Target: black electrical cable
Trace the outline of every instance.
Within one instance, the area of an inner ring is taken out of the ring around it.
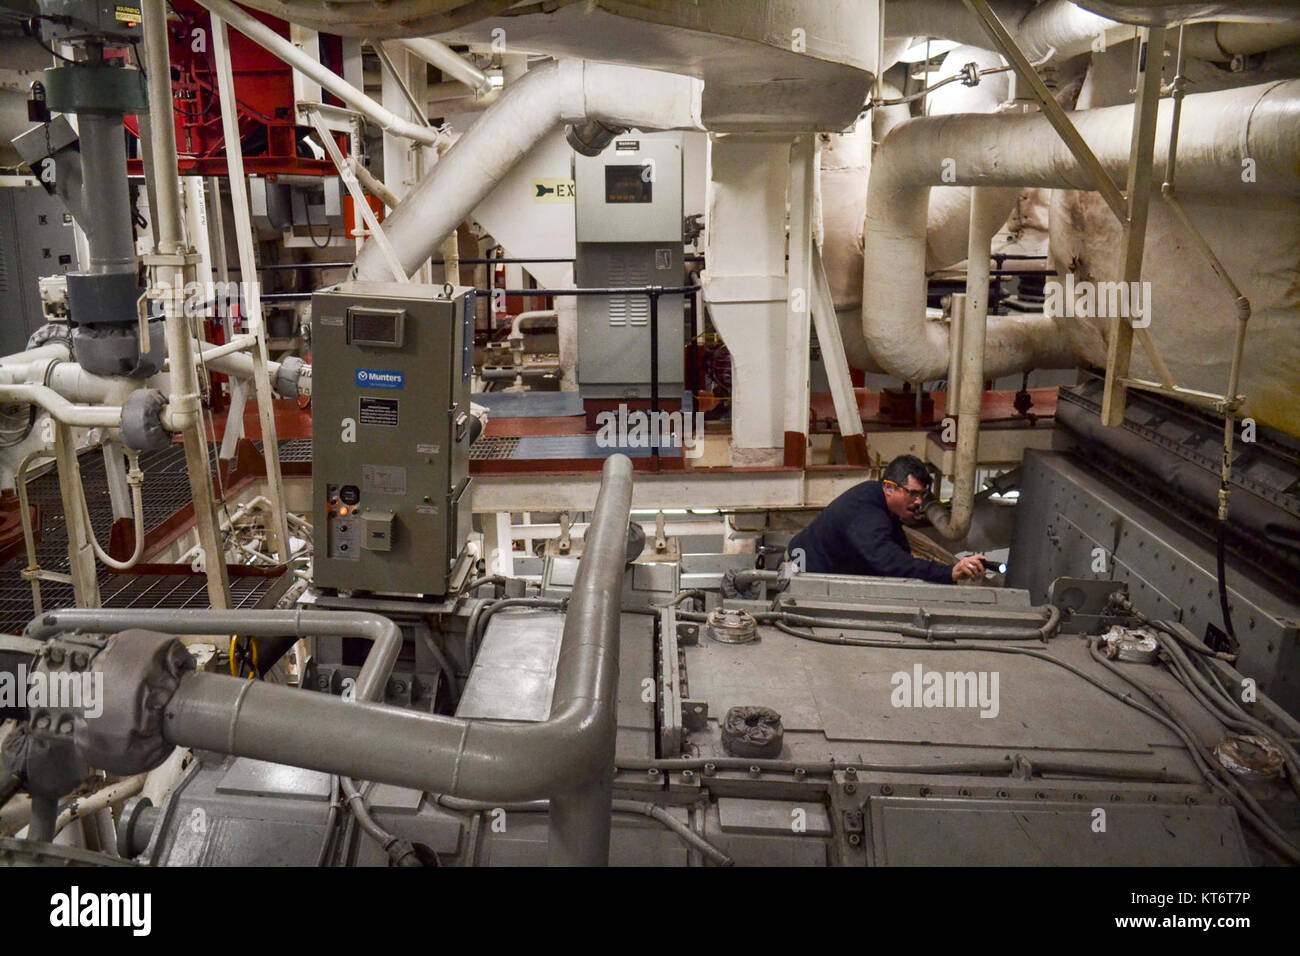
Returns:
[[[1226,582],[1226,563],[1225,559],[1227,520],[1220,520],[1218,524],[1216,539],[1216,558],[1218,586],[1221,612],[1225,630],[1232,644],[1230,650],[1234,650],[1238,644],[1231,615]]]

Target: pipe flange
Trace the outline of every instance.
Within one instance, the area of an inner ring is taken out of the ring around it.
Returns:
[[[706,622],[708,635],[720,643],[737,644],[749,643],[757,638],[757,623],[752,615],[742,610],[717,608],[708,615]]]
[[[155,451],[168,447],[172,439],[171,432],[166,429],[162,421],[162,412],[168,401],[161,391],[149,389],[134,391],[123,404],[120,431],[123,442],[130,448],[138,452]]]
[[[90,765],[116,774],[131,775],[147,771],[161,764],[175,747],[162,737],[163,713],[185,673],[195,669],[195,662],[182,643],[174,636],[146,630],[128,630],[115,635],[107,648],[96,656],[92,672],[102,695],[102,705],[97,715],[84,710],[76,719],[74,737],[78,754]]]
[[[1153,663],[1157,658],[1160,645],[1155,635],[1147,628],[1127,628],[1115,624],[1103,638],[1105,656],[1110,659],[1138,663]]]

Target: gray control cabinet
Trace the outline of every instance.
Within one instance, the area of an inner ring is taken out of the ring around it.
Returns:
[[[609,287],[680,286],[684,281],[682,227],[682,134],[632,132],[619,137],[597,157],[574,156],[576,261],[575,277],[578,287]],[[650,394],[650,307],[647,295],[578,297],[578,379],[582,395],[595,398],[646,397]],[[661,395],[681,391],[684,380],[683,295],[661,296],[658,317],[659,380]]]
[[[382,282],[346,282],[314,293],[312,304],[313,408],[313,488],[316,546],[312,581],[316,587],[404,595],[443,595],[449,590],[449,577],[471,531],[468,465],[470,440],[470,381],[473,353],[473,290],[457,288],[448,297],[443,288]]]
[[[58,198],[48,194],[39,185],[24,186],[0,186],[0,317],[0,354],[7,355],[24,350],[30,335],[45,323],[39,286],[39,278],[66,273],[78,267],[73,221]]]

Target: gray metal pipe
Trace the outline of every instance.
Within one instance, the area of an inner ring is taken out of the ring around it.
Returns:
[[[208,673],[187,673],[166,708],[163,735],[169,743],[287,764],[357,778],[480,800],[560,799],[551,823],[551,863],[599,865],[607,863],[616,727],[620,610],[626,535],[632,495],[632,465],[626,456],[614,455],[606,463],[565,621],[549,720],[527,725],[451,718],[380,705],[371,701],[396,654],[381,653],[378,639],[358,681],[358,702],[351,703],[328,695]],[[94,610],[49,611],[28,626],[30,637],[45,637],[71,630],[105,631],[134,626],[177,633],[241,632],[247,634],[286,634],[286,628],[364,636],[398,632],[384,617],[339,612]],[[321,728],[345,728],[345,732],[323,740]]]
[[[89,249],[88,272],[100,274],[135,273],[136,265],[130,199],[127,177],[124,132],[120,115],[81,113],[79,117],[79,144],[83,174],[82,192],[83,226]]]
[[[28,625],[26,636],[41,640],[74,631],[110,633],[132,628],[140,628],[171,634],[210,634],[227,632],[259,637],[301,637],[316,635],[366,638],[374,643],[358,675],[355,690],[356,700],[369,701],[379,700],[401,648],[402,638],[399,627],[384,616],[362,612],[303,610],[168,610],[67,608],[43,613]]]

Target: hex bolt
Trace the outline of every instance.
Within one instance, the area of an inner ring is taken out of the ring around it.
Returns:
[[[684,769],[681,774],[683,780],[689,782],[694,780],[695,776],[695,772],[690,769]]]
[[[330,684],[330,679],[326,676],[320,676],[317,681],[317,686],[321,689],[325,689],[329,688]]]
[[[930,787],[921,787],[919,790],[919,796],[923,797],[927,797],[931,795],[933,791]]]
[[[65,658],[65,653],[63,649],[59,647],[50,647],[48,654],[48,659],[51,665],[61,665]]]
[[[656,767],[652,767],[647,769],[647,774],[651,779],[655,779],[659,778],[661,771]]]
[[[44,730],[49,728],[51,723],[51,719],[49,714],[41,714],[34,720],[34,726],[38,729]]]
[[[887,796],[892,795],[893,791],[892,785],[885,784],[880,787],[880,791],[882,795]]]
[[[1002,798],[1006,798],[1009,796],[1008,791],[1004,790],[997,790],[997,797]]]
[[[967,788],[959,788],[958,795],[962,797],[971,797],[971,791]]]
[[[705,776],[715,776],[717,769],[716,764],[712,762],[708,762],[704,764],[703,771]]]
[[[848,841],[850,845],[856,847],[860,845],[862,841],[861,835],[856,833],[851,833],[848,837]]]
[[[806,775],[806,770],[802,767],[794,769],[794,775],[797,780],[801,781],[805,779]]]
[[[846,777],[850,779],[857,779],[857,769],[854,767],[847,767],[844,772]]]
[[[82,670],[88,665],[88,657],[83,651],[74,651],[71,655],[70,663],[72,668],[76,670]]]
[[[761,777],[761,769],[756,765],[751,765],[748,771],[750,776],[757,779],[757,778]]]
[[[855,783],[847,782],[843,785],[843,789],[846,794],[853,794],[856,792],[857,786]]]

